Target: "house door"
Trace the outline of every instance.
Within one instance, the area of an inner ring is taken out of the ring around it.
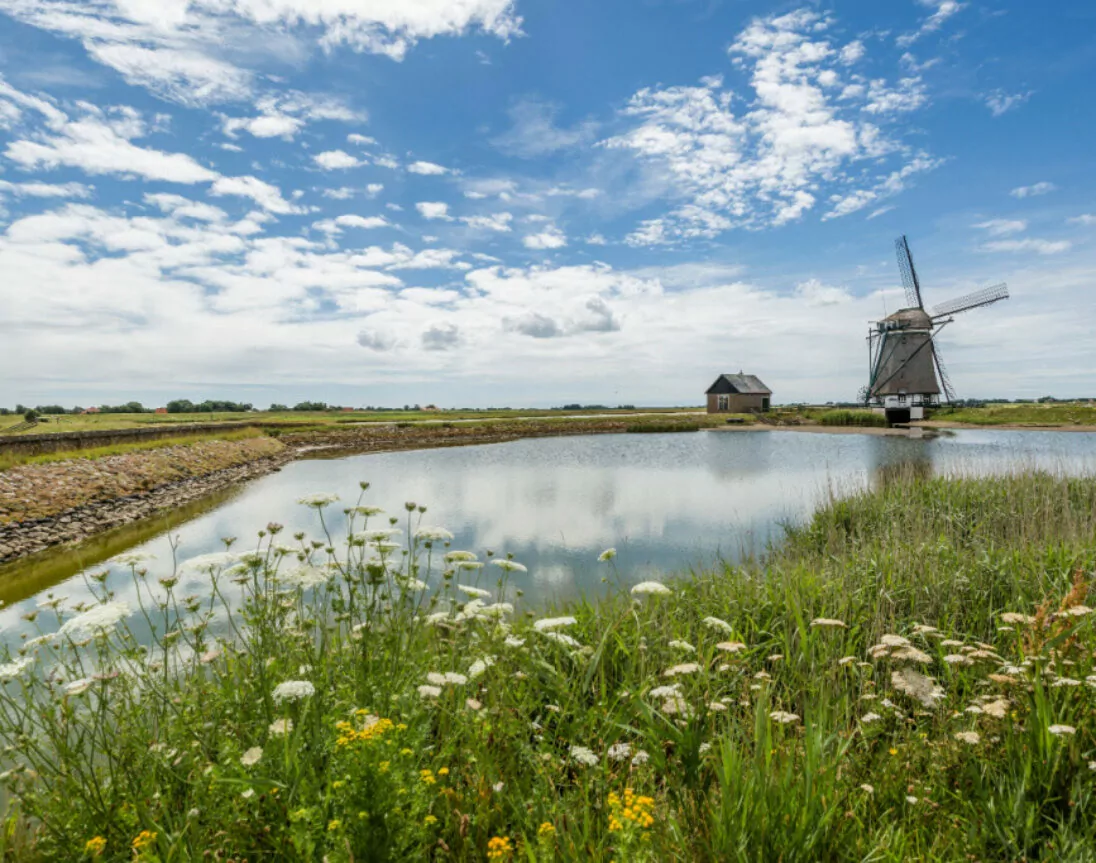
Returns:
[[[729,411],[729,395],[719,395],[717,398],[717,409],[720,411]]]
[[[767,397],[763,397],[762,402],[762,411],[765,412],[769,411],[770,407],[770,399]]]

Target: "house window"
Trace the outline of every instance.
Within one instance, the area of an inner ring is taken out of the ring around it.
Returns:
[[[717,398],[717,409],[720,411],[729,411],[729,395],[719,395]]]

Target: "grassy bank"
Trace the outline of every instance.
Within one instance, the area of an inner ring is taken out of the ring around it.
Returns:
[[[978,408],[945,408],[934,412],[933,419],[984,426],[1006,425],[1061,426],[1096,425],[1096,404],[1089,402],[1066,403],[994,404]]]
[[[279,454],[285,449],[280,442],[255,432],[239,431],[209,437],[172,439],[119,445],[93,450],[25,457],[10,456],[20,462],[0,471],[0,524],[46,518],[88,503],[119,498],[148,491],[173,482],[201,476]]]
[[[888,426],[886,416],[869,410],[831,410],[818,413],[812,417],[815,421],[824,426],[882,427]]]
[[[65,461],[78,458],[92,460],[137,452],[149,451],[217,440],[222,441],[237,441],[258,438],[264,436],[261,431],[251,428],[245,428],[204,435],[165,438],[157,440],[139,441],[75,450],[61,450],[54,452],[39,454],[13,453],[0,453],[0,471],[21,465],[46,464]]]
[[[880,489],[829,505],[762,562],[673,583],[623,586],[609,597],[529,616],[508,604],[532,573],[505,557],[456,551],[412,502],[387,517],[362,501],[304,500],[316,510],[314,535],[287,537],[273,524],[246,553],[205,556],[180,567],[130,559],[133,586],[86,610],[44,599],[24,647],[0,668],[0,735],[13,766],[4,774],[12,802],[2,840],[9,859],[278,860],[1092,860],[1096,772],[1096,682],[1088,579],[1096,562],[1096,481],[1027,474],[995,480],[893,477]],[[213,583],[212,603],[185,597],[197,582]],[[155,626],[149,650],[136,646],[147,616]],[[611,581],[623,576],[609,551],[600,564]]]

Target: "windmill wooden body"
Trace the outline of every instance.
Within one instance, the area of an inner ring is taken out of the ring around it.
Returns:
[[[871,325],[868,339],[870,363],[869,384],[862,391],[862,399],[866,404],[884,408],[890,422],[904,422],[923,418],[925,409],[940,404],[941,396],[948,402],[954,401],[954,391],[941,357],[937,338],[941,330],[953,321],[955,315],[1009,298],[1008,289],[1004,283],[988,287],[937,306],[930,312],[925,310],[919,280],[906,237],[896,240],[897,257],[908,306]]]

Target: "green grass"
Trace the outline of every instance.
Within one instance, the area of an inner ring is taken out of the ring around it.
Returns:
[[[102,860],[456,860],[724,861],[1094,860],[1092,808],[1096,803],[1096,674],[1089,578],[1096,561],[1096,481],[1030,473],[991,479],[934,479],[898,472],[872,491],[833,501],[761,560],[671,583],[668,594],[633,593],[608,552],[604,576],[623,585],[604,599],[579,600],[533,616],[564,618],[538,625],[505,604],[534,573],[442,562],[444,534],[416,534],[424,512],[412,504],[395,519],[319,500],[311,536],[261,533],[251,554],[190,565],[179,582],[169,566],[133,561],[126,608],[92,577],[104,605],[74,621],[75,610],[43,608],[27,634],[67,631],[24,649],[36,665],[0,671],[16,680],[0,690],[0,740],[8,746],[10,811],[1,837],[8,860],[74,860],[103,843]],[[203,572],[209,599],[185,598]],[[488,592],[475,603],[457,583]],[[154,623],[147,653],[137,640]],[[1006,611],[1034,617],[1007,624]]]
[[[164,438],[156,440],[138,441],[85,449],[59,451],[40,454],[10,453],[0,453],[0,471],[21,465],[54,463],[78,458],[91,460],[136,452],[157,450],[175,446],[186,446],[209,441],[233,441],[249,439],[264,436],[262,431],[251,428],[215,433]]]
[[[980,408],[944,408],[934,412],[933,419],[987,426],[1012,424],[1044,426],[1096,425],[1096,404],[1089,402],[1029,404],[995,404]]]
[[[264,426],[303,423],[319,425],[334,425],[354,423],[423,422],[439,422],[457,420],[480,420],[511,419],[520,417],[551,418],[578,417],[607,414],[660,413],[701,409],[677,408],[639,408],[634,411],[611,409],[607,410],[573,411],[534,409],[451,411],[376,411],[270,412],[266,411],[175,414],[102,414],[49,416],[47,421],[15,433],[24,434],[67,433],[83,431],[136,428],[178,424],[239,422]],[[21,416],[0,417],[0,435],[8,433],[23,422]]]
[[[885,416],[869,410],[843,410],[839,409],[822,412],[814,417],[819,424],[826,426],[882,427],[887,427],[887,422]]]

